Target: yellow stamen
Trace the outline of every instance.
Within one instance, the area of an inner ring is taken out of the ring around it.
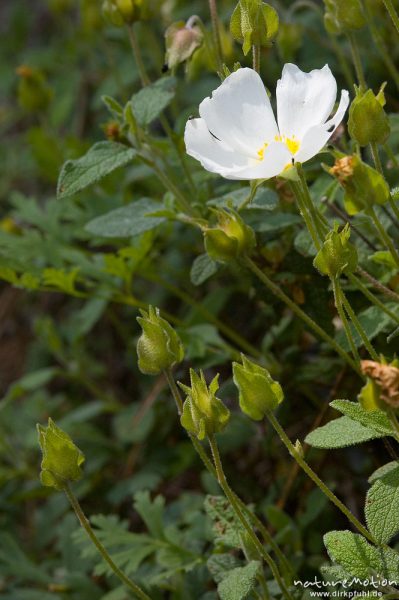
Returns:
[[[285,143],[288,149],[292,155],[296,154],[298,151],[300,147],[300,143],[299,141],[294,139],[296,137],[294,136],[291,138],[287,138],[285,139]]]
[[[259,159],[260,160],[262,161],[264,157],[264,150],[267,148],[268,144],[266,143],[264,143],[264,146],[257,152]]]

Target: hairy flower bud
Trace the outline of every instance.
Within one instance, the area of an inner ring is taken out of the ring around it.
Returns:
[[[350,227],[347,223],[342,230],[338,232],[338,225],[335,225],[333,230],[328,233],[322,246],[314,258],[313,264],[322,275],[327,275],[332,278],[337,278],[343,273],[351,273],[356,269],[358,260],[357,251],[355,246],[349,242],[350,234]]]
[[[330,170],[330,174],[336,177],[342,186],[345,192],[344,199],[345,208],[349,215],[353,215],[363,210],[366,211],[375,205],[381,205],[388,201],[390,194],[390,190],[388,185],[383,176],[377,171],[365,163],[356,155],[348,157],[340,155],[335,164]]]
[[[168,69],[172,69],[181,63],[189,59],[198,47],[202,44],[203,36],[201,29],[196,25],[198,18],[193,15],[185,24],[182,20],[169,26],[165,33],[166,49],[165,63]]]
[[[42,111],[47,108],[53,97],[53,90],[48,86],[44,73],[40,70],[26,65],[22,65],[17,68],[16,72],[20,79],[19,79],[17,92],[19,105],[26,111],[34,113]]]
[[[270,47],[272,39],[277,35],[279,24],[279,19],[276,10],[268,4],[259,0],[240,0],[233,12],[230,23],[230,31],[234,39],[242,43],[243,52],[246,56],[253,45],[263,47]]]
[[[38,424],[37,427],[42,454],[41,471],[40,477],[41,481],[44,486],[53,487],[58,490],[62,490],[69,481],[75,481],[80,479],[83,475],[81,467],[85,459],[83,454],[74,443],[68,434],[61,429],[49,418],[47,427]]]
[[[256,244],[255,234],[252,229],[243,220],[237,212],[232,209],[219,209],[215,211],[218,219],[218,225],[212,228],[206,227],[203,230],[206,251],[212,259],[223,262],[228,262],[252,251]]]
[[[362,7],[360,0],[324,0],[325,8],[325,12],[324,21],[326,29],[329,33],[336,34],[346,32],[348,32],[362,28],[366,22]]]
[[[138,367],[142,373],[150,375],[156,375],[182,361],[184,357],[184,349],[181,341],[178,335],[169,323],[161,317],[159,309],[149,306],[148,312],[141,310],[141,317],[136,317],[143,331],[137,343]]]
[[[201,440],[208,436],[212,435],[223,430],[230,418],[230,412],[215,394],[219,387],[218,382],[219,374],[214,378],[208,388],[202,370],[199,375],[191,368],[190,373],[191,387],[178,383],[187,396],[183,406],[183,412],[181,418],[181,423],[184,428]]]
[[[371,89],[362,94],[358,89],[357,94],[350,107],[349,112],[348,128],[351,138],[355,140],[360,146],[366,146],[371,143],[384,144],[390,133],[390,127],[388,117],[384,110],[385,100],[383,89],[384,85],[376,96]]]
[[[284,400],[284,393],[279,383],[273,380],[271,376],[267,370],[259,365],[251,361],[242,354],[242,364],[235,362],[233,364],[233,379],[235,384],[239,391],[239,402],[241,410],[250,417],[255,420],[261,420],[265,416],[267,412],[275,409]]]

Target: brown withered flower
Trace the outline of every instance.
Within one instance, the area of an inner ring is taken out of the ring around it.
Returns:
[[[392,365],[387,365],[369,360],[361,360],[361,368],[362,372],[375,381],[381,391],[380,399],[389,405],[395,408],[399,407],[399,368]]]
[[[337,159],[334,165],[330,170],[330,174],[337,178],[340,183],[344,182],[345,180],[353,175],[353,156],[344,156],[343,158]]]

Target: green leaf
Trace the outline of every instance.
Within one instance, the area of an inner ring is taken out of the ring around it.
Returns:
[[[359,422],[365,427],[371,429],[380,434],[395,437],[395,433],[386,413],[380,410],[368,411],[363,408],[360,404],[346,400],[335,400],[330,403],[330,406],[354,420]]]
[[[101,99],[109,111],[111,115],[115,118],[119,118],[123,117],[123,107],[113,98],[109,96],[105,95],[101,97]]]
[[[221,600],[243,600],[248,597],[249,594],[256,584],[256,576],[259,571],[260,563],[257,561],[251,561],[245,566],[234,569],[218,584],[218,592]]]
[[[142,198],[139,200],[131,203],[126,206],[113,210],[90,221],[85,227],[86,231],[97,236],[114,238],[123,237],[132,237],[153,229],[165,221],[165,217],[153,217],[149,215],[160,208],[160,204],[157,202],[148,198]]]
[[[58,180],[57,193],[58,199],[62,199],[78,192],[98,181],[116,169],[125,165],[137,155],[135,150],[117,142],[104,141],[97,143],[89,149],[87,153],[79,159],[67,161],[63,166]]]
[[[150,533],[155,537],[161,539],[164,537],[164,530],[163,517],[165,500],[162,496],[158,496],[152,501],[148,491],[143,491],[135,494],[134,499],[134,507],[145,523]]]
[[[175,89],[176,81],[174,77],[164,77],[152,84],[145,87],[132,97],[130,102],[133,110],[133,113],[139,125],[144,126],[148,125],[161,114],[161,113],[168,105],[175,95]]]
[[[207,562],[207,566],[213,578],[216,583],[220,583],[232,570],[240,566],[240,562],[234,555],[227,553],[220,554],[212,554]]]
[[[208,254],[202,254],[197,257],[194,261],[191,268],[190,274],[190,278],[193,285],[198,286],[205,282],[208,279],[217,272],[218,268],[218,264],[210,258]]]
[[[368,479],[368,482],[371,484],[394,469],[398,468],[398,461],[394,460],[380,467],[373,472]]]
[[[341,448],[365,442],[377,438],[384,437],[384,434],[379,433],[372,429],[368,429],[358,422],[346,416],[344,416],[331,421],[325,425],[316,429],[308,434],[305,439],[305,442],[313,447],[326,449]]]
[[[347,572],[354,577],[364,580],[372,576],[375,578],[388,578],[397,580],[399,572],[399,555],[393,550],[389,548],[378,548],[368,543],[365,538],[358,534],[357,535],[347,530],[343,531],[334,531],[327,533],[324,537],[324,543],[331,560],[338,564]]]
[[[378,543],[385,544],[399,531],[399,463],[396,463],[396,468],[389,471],[376,480],[369,490],[367,494],[365,506],[365,516],[368,527]]]
[[[380,307],[372,306],[358,314],[358,318],[369,340],[371,340],[381,333],[389,330],[395,326],[395,321],[385,313],[381,312]],[[350,350],[348,342],[344,332],[340,331],[336,336],[337,341],[345,350]],[[359,347],[363,345],[363,342],[351,323],[351,330],[356,346]],[[398,316],[399,316],[399,304],[394,302],[386,302],[386,307]]]
[[[204,505],[205,510],[213,522],[213,528],[215,535],[215,543],[220,543],[233,548],[241,548],[241,537],[244,533],[244,529],[233,512],[229,503],[224,497],[218,496],[212,496],[208,495],[205,500]]]

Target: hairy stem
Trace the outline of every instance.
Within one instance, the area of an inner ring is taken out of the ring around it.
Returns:
[[[64,488],[65,493],[81,525],[103,558],[107,563],[115,574],[123,583],[127,587],[134,593],[136,597],[142,600],[151,600],[151,598],[136,584],[122,572],[112,559],[105,548],[97,537],[83,511],[76,497],[67,483]]]
[[[392,0],[383,0],[385,6],[396,29],[399,35],[399,17],[394,7]]]
[[[217,67],[220,72],[222,71],[223,63],[223,57],[221,40],[220,33],[220,27],[216,0],[209,0],[209,7],[212,25],[214,43]]]
[[[360,364],[360,357],[351,331],[350,326],[343,308],[341,290],[338,283],[336,279],[332,278],[331,280],[333,288],[335,304],[339,316],[343,325],[348,342],[351,349],[352,354],[357,363]]]
[[[340,500],[336,496],[330,489],[318,476],[307,463],[294,446],[275,416],[272,412],[268,412],[267,417],[272,426],[273,427],[290,454],[303,470],[335,506],[342,512],[359,532],[372,543],[376,543],[373,537],[369,532],[362,524]]]

